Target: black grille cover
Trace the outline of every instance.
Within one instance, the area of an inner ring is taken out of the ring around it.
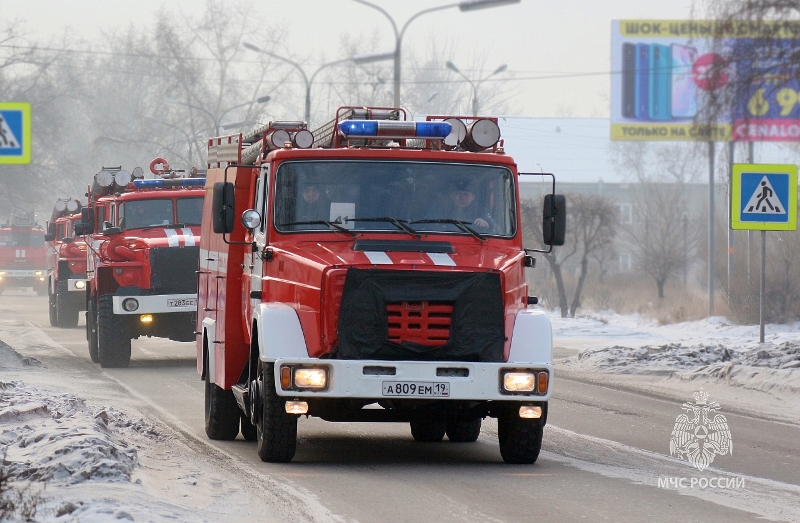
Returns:
[[[347,273],[339,312],[337,356],[342,359],[371,359],[382,360],[503,362],[505,336],[503,295],[500,275],[496,273],[432,272],[350,268]],[[447,302],[454,304],[447,344],[434,347],[408,342],[398,343],[389,340],[387,303],[425,301]]]
[[[185,246],[180,247],[154,248],[150,250],[151,278],[152,294],[180,294],[197,293],[197,272],[199,265],[199,246]]]

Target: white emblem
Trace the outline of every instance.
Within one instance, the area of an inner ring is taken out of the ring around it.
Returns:
[[[732,454],[732,442],[731,435],[725,416],[716,413],[711,420],[712,411],[717,411],[722,407],[716,402],[707,402],[709,395],[701,389],[693,394],[696,403],[688,402],[684,403],[681,408],[687,412],[677,417],[670,439],[670,455],[686,460],[701,472],[712,463],[717,454],[721,455]]]

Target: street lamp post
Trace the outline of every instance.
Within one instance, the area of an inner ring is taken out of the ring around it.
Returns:
[[[392,16],[384,9],[366,0],[353,0],[357,2],[372,8],[383,14],[390,22],[395,34],[395,50],[393,54],[394,64],[394,107],[401,107],[400,93],[401,75],[401,53],[402,39],[406,30],[412,21],[425,14],[450,8],[457,7],[463,12],[488,8],[518,3],[522,0],[463,0],[459,3],[447,4],[422,10],[416,13],[408,19],[399,31],[397,25]]]
[[[470,83],[473,89],[472,107],[473,117],[477,117],[479,105],[478,100],[478,89],[481,84],[489,78],[502,72],[507,68],[507,64],[502,64],[493,72],[475,83],[458,69],[450,60],[445,63],[447,68],[457,73]]]
[[[256,99],[240,104],[231,107],[222,112],[218,118],[205,108],[175,99],[171,98],[165,98],[165,102],[174,105],[180,105],[201,111],[202,112],[209,116],[214,124],[217,137],[220,132],[220,123],[225,115],[231,111],[254,103],[258,103],[260,104],[268,102],[271,98],[270,96],[263,96]]]
[[[194,141],[181,127],[165,122],[154,117],[149,115],[144,115],[143,117],[148,120],[155,122],[180,132],[184,135],[188,144],[189,152],[188,160],[190,165],[194,164],[193,163],[193,151]]]
[[[352,57],[329,62],[321,65],[309,78],[303,68],[297,63],[289,59],[266,50],[250,42],[244,42],[243,47],[256,52],[267,55],[285,62],[291,65],[298,70],[302,77],[306,88],[304,118],[307,124],[310,124],[311,96],[311,88],[316,77],[322,70],[332,66],[350,62],[358,64],[363,64],[388,59],[393,57],[393,53],[383,53],[356,55]]]

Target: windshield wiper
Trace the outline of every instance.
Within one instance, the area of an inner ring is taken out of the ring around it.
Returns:
[[[399,229],[400,229],[409,234],[414,235],[417,239],[421,239],[421,235],[411,227],[407,225],[408,221],[391,217],[377,217],[373,218],[346,218],[344,222],[387,222],[392,224]]]
[[[468,233],[480,240],[482,242],[484,242],[486,238],[482,235],[467,225],[468,224],[472,225],[472,222],[464,222],[459,220],[453,219],[432,219],[428,220],[417,220],[409,222],[412,224],[439,223],[453,224],[463,231]]]
[[[356,232],[346,228],[341,225],[341,222],[336,221],[316,220],[311,220],[305,221],[292,222],[280,224],[281,226],[304,225],[326,225],[331,228],[336,230],[350,234],[355,237],[357,236]]]

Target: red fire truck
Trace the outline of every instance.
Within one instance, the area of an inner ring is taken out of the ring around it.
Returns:
[[[45,239],[49,244],[47,277],[48,281],[49,315],[50,325],[66,328],[77,326],[80,311],[85,310],[87,246],[82,235],[80,217],[81,203],[75,199],[60,199],[55,204]]]
[[[45,231],[35,222],[34,212],[24,214],[12,214],[6,223],[0,225],[0,294],[7,288],[20,287],[31,287],[40,295],[47,294],[47,252],[44,237]]]
[[[86,325],[90,357],[104,367],[125,367],[129,365],[131,354],[131,340],[143,336],[162,337],[177,341],[195,341],[199,237],[205,182],[204,178],[183,178],[178,171],[170,170],[165,160],[158,158],[150,164],[155,179],[143,179],[143,169],[137,167],[132,173],[119,168],[105,168],[95,175],[93,185],[89,188],[89,206],[82,211],[82,226],[87,233],[88,254],[87,273],[88,279]]]
[[[200,253],[197,356],[198,370],[205,382],[205,430],[210,439],[254,439],[262,461],[285,462],[295,457],[298,417],[309,414],[330,421],[380,421],[409,423],[414,440],[468,442],[478,439],[483,417],[498,418],[500,450],[506,463],[533,463],[539,454],[553,377],[551,324],[544,312],[527,307],[537,299],[529,297],[524,270],[535,261],[523,247],[517,168],[512,158],[504,154],[496,118],[430,117],[424,122],[407,121],[403,109],[341,107],[332,121],[311,134],[302,122],[274,122],[246,134],[211,139]],[[543,227],[545,245],[564,244],[565,198],[554,194],[555,180],[549,175]]]

